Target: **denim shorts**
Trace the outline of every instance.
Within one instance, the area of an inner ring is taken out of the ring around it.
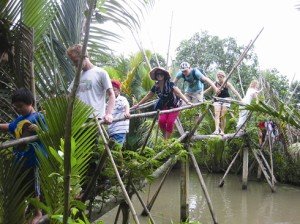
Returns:
[[[126,139],[126,133],[117,133],[110,136],[110,138],[114,140],[116,142],[122,145],[123,145]]]

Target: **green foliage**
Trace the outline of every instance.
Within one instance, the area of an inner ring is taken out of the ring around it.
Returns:
[[[41,130],[38,134],[48,153],[46,158],[38,149],[37,152],[40,163],[40,171],[41,187],[44,197],[43,203],[40,203],[40,208],[44,210],[49,215],[58,215],[62,214],[63,209],[64,191],[63,193],[64,159],[64,142],[63,138],[64,132],[63,124],[66,122],[67,98],[63,97],[58,97],[44,102],[43,107],[45,110],[45,118],[48,128],[47,130]],[[85,179],[87,170],[93,149],[95,148],[96,126],[90,122],[86,123],[93,111],[91,107],[76,99],[73,113],[72,126],[71,153],[71,204],[79,205],[74,198],[81,192],[81,185]]]
[[[17,224],[25,222],[24,218],[24,214],[26,205],[24,200],[32,195],[28,195],[28,191],[30,182],[24,182],[28,171],[24,172],[24,168],[22,168],[23,164],[21,163],[15,163],[15,158],[7,154],[6,156],[2,155],[0,157],[0,193],[1,191],[0,198],[0,223],[7,224]]]

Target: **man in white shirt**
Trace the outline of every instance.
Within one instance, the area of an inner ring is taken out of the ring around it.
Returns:
[[[83,61],[82,70],[78,89],[76,94],[79,99],[85,103],[93,107],[95,111],[94,112],[98,118],[104,119],[104,122],[109,124],[112,123],[113,118],[112,115],[112,111],[115,104],[115,95],[113,91],[111,81],[109,76],[107,72],[103,69],[93,65],[89,59],[86,51]],[[68,56],[76,67],[78,66],[81,57],[82,49],[82,45],[76,44],[67,49],[67,54]],[[68,89],[70,91],[73,87],[74,79]],[[106,93],[108,96],[108,102],[106,107]]]

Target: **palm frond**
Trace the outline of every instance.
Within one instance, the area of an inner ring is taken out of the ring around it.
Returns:
[[[25,222],[24,217],[26,193],[29,188],[30,183],[24,184],[25,177],[29,172],[22,169],[22,163],[16,163],[14,158],[4,157],[1,154],[0,161],[1,166],[0,179],[0,223],[7,224],[16,224]]]
[[[283,102],[277,99],[277,106],[278,104],[280,109],[276,109],[269,105],[265,104],[265,103],[260,101],[258,104],[253,104],[245,106],[247,110],[265,113],[278,119],[297,128],[300,128],[300,115],[298,111],[294,108],[291,108]]]
[[[39,131],[39,137],[45,146],[48,153],[48,158],[39,153],[40,167],[42,190],[45,195],[45,204],[49,205],[48,212],[53,214],[62,213],[63,197],[63,174],[64,170],[63,161],[63,155],[64,141],[62,140],[64,136],[64,124],[66,119],[67,103],[67,97],[59,97],[57,98],[49,99],[42,104],[46,112],[45,118],[48,129],[45,131]],[[71,192],[74,198],[77,193],[79,193],[80,187],[85,178],[92,151],[95,146],[97,130],[95,125],[85,123],[94,110],[91,107],[78,100],[76,100],[74,107],[72,125],[72,145],[71,162],[72,166],[71,175]]]

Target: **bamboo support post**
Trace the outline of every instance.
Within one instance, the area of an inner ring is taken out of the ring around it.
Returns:
[[[249,151],[248,147],[244,147],[243,150],[243,166],[242,183],[242,188],[243,190],[247,189],[248,173],[248,169],[249,155]]]
[[[142,211],[144,212],[148,215],[146,216],[149,216],[151,224],[155,224],[155,222],[149,210],[144,202],[141,197],[139,193],[138,192],[138,191],[133,183],[131,182],[132,187],[134,192],[137,196],[140,202],[143,207],[144,210]]]
[[[223,187],[225,178],[229,172],[231,168],[238,156],[241,150],[240,148],[238,151],[231,162],[226,171],[223,177],[222,178],[219,183],[219,187]]]
[[[153,196],[150,201],[147,205],[147,207],[146,205],[148,211],[152,211],[151,210],[158,195],[165,181],[167,176],[168,176],[171,171],[173,166],[172,167],[171,165],[165,173],[159,185],[157,190]],[[148,213],[145,208],[144,209],[141,214],[144,216],[146,216]]]
[[[253,155],[254,153],[255,158],[257,161],[264,175],[266,180],[270,187],[272,192],[275,192],[275,186],[270,182],[270,178],[267,173],[266,170],[261,161],[258,157],[256,152],[255,149],[252,149]]]
[[[259,145],[254,142],[251,140],[252,144],[259,149],[258,152],[261,158],[262,158],[265,165],[271,175],[273,175],[274,183],[278,182],[277,181],[274,175],[272,174],[270,166],[267,161],[264,155],[263,154],[262,150]],[[260,171],[261,173],[261,170]]]
[[[183,135],[185,132],[183,128],[182,124],[178,116],[175,121],[175,124],[178,131],[180,135]]]
[[[273,173],[273,163],[272,148],[271,133],[272,132],[268,131],[268,137],[269,145],[270,161],[270,167],[271,181],[273,187],[274,185],[274,181],[275,183],[274,178],[275,180]]]
[[[270,171],[272,171],[270,166],[267,161],[261,150],[258,150],[258,152],[264,163],[266,167],[271,175],[275,184],[277,181],[274,175],[273,176],[273,172]]]
[[[153,120],[150,128],[147,135],[144,143],[141,149],[140,154],[142,154],[146,146],[148,141],[153,129],[157,119],[158,119],[160,111],[161,110],[157,110],[157,112]]]
[[[189,219],[189,162],[188,158],[184,159],[181,159],[180,164],[181,164],[180,175],[180,218],[181,222],[184,222]],[[186,142],[185,146],[186,144],[185,148],[188,148],[188,144]]]
[[[200,184],[207,202],[214,224],[216,224],[218,223],[214,212],[211,200],[206,187],[204,180],[198,165],[195,157],[191,149],[189,148],[188,150],[190,158],[191,158],[192,162],[193,165],[196,171]]]
[[[104,142],[105,149],[107,152],[109,158],[111,162],[115,173],[118,181],[121,187],[121,189],[125,197],[126,202],[127,202],[134,219],[136,224],[139,224],[139,221],[136,213],[132,203],[126,190],[122,180],[119,174],[117,167],[115,163],[106,139],[103,132],[101,127],[100,122],[97,122],[98,129]]]

